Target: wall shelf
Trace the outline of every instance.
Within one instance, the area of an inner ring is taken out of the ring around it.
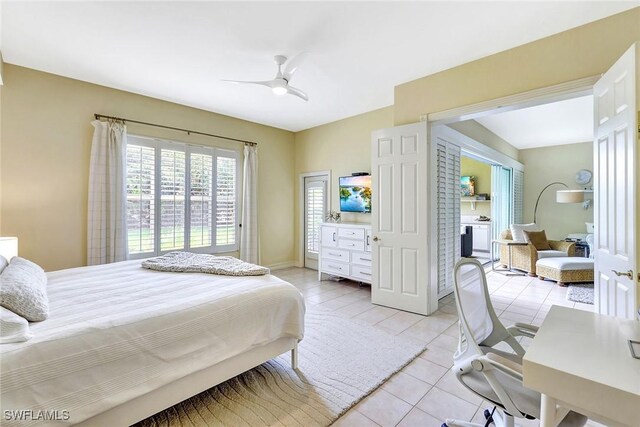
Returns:
[[[490,200],[479,200],[471,198],[461,198],[461,202],[466,202],[471,203],[471,208],[472,210],[476,210],[476,203],[480,202],[481,203],[486,203],[492,201]]]

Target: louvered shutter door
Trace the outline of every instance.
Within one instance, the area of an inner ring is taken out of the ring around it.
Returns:
[[[127,173],[126,177],[127,197],[126,209],[127,213],[128,249],[130,254],[154,253],[155,248],[154,243],[155,237],[155,148],[147,146],[127,144]]]
[[[437,156],[437,211],[438,241],[438,297],[441,297],[452,291],[453,280],[452,275],[453,267],[460,257],[460,147],[442,142],[437,144],[436,150]]]
[[[325,204],[324,196],[325,190],[325,181],[313,181],[306,184],[307,191],[306,198],[306,208],[307,234],[306,239],[307,243],[306,248],[307,252],[314,253],[319,253],[319,240],[320,226],[324,218]]]
[[[512,169],[504,167],[500,165],[492,165],[492,201],[491,205],[492,219],[492,240],[498,240],[502,232],[510,227],[512,220],[515,216],[516,203],[514,198],[516,193],[515,188],[516,175],[512,175]]]
[[[501,185],[501,177],[502,165],[492,165],[491,176],[492,183],[491,210],[492,226],[491,230],[492,234],[492,240],[498,240],[501,233],[504,229],[504,224],[501,224],[500,217],[502,199],[502,195],[500,191]]]
[[[513,193],[513,199],[514,203],[513,218],[512,223],[517,224],[523,224],[524,196],[524,175],[523,171],[513,169],[513,186],[514,184]]]

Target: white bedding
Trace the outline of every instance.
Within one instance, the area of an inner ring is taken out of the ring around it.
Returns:
[[[39,421],[14,422],[6,420],[5,410],[60,411],[58,418],[65,418],[63,411],[69,411],[70,419],[57,421],[55,425],[74,424],[169,383],[179,378],[283,337],[304,338],[304,299],[295,287],[271,275],[244,277],[218,276],[200,273],[169,273],[142,269],[138,260],[105,265],[79,268],[47,273],[51,316],[46,321],[31,324],[32,340],[22,343],[0,345],[0,407],[1,425],[46,425]]]

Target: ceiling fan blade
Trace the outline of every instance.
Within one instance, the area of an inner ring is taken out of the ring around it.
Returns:
[[[286,88],[288,93],[292,95],[296,96],[304,100],[304,101],[308,101],[309,99],[306,93],[298,89],[291,86],[287,86]]]
[[[261,85],[269,87],[273,87],[273,82],[272,80],[268,81],[243,81],[231,80],[221,79],[221,81],[234,83],[239,84],[252,84]]]
[[[285,68],[283,72],[283,78],[290,82],[301,63],[303,63],[306,58],[309,54],[306,52],[302,52],[290,60],[286,63]]]

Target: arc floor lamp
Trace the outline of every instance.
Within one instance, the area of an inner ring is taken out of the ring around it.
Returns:
[[[561,185],[568,189],[566,190],[560,190],[556,192],[556,203],[584,203],[583,206],[585,210],[591,205],[590,200],[585,200],[585,193],[592,190],[569,190],[567,184],[560,182],[552,182],[543,188],[539,194],[535,204],[533,222],[537,224],[537,211],[540,199],[545,190],[554,185]]]

